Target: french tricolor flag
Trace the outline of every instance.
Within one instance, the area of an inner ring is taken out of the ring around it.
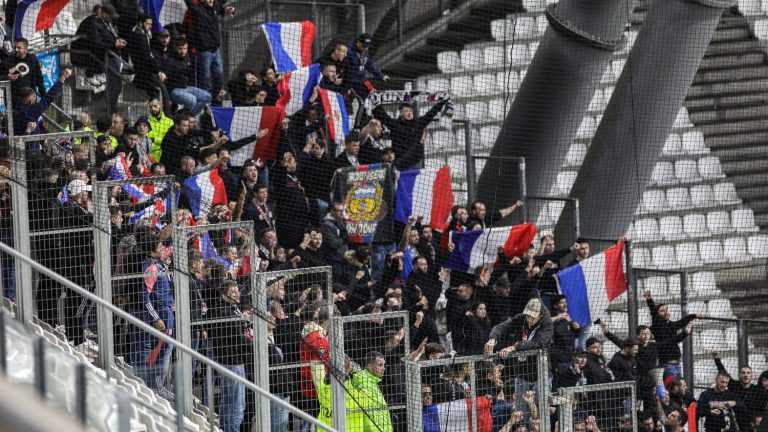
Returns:
[[[423,169],[408,170],[400,172],[395,200],[395,209],[394,214],[395,220],[405,224],[411,214],[425,216],[421,223],[430,225],[432,228],[443,231],[448,221],[454,201],[449,167],[447,165],[436,171]]]
[[[128,224],[134,224],[139,221],[145,219],[153,219],[156,215],[161,216],[165,213],[166,210],[164,201],[158,200],[158,201],[136,213],[128,219]]]
[[[529,222],[524,224],[508,227],[497,227],[481,230],[462,232],[451,232],[452,237],[450,241],[454,243],[455,247],[444,266],[461,272],[472,273],[477,266],[487,265],[491,266],[496,262],[499,247],[504,247],[505,254],[510,257],[521,255],[531,244],[536,234],[537,230],[533,224]]]
[[[343,145],[345,138],[349,132],[349,120],[347,111],[344,100],[343,95],[320,88],[319,87],[318,92],[326,116],[328,128],[329,138],[337,143]]]
[[[311,53],[316,31],[315,25],[309,21],[301,21],[303,22],[280,23],[265,23],[261,25],[266,37],[274,62],[276,73],[280,74],[296,70],[311,64]]]
[[[14,29],[15,38],[31,38],[34,34],[51,28],[57,16],[68,4],[70,0],[22,0],[18,2],[15,18]]]
[[[230,161],[233,166],[242,166],[246,160],[250,158],[268,160],[277,160],[277,148],[280,136],[281,123],[285,116],[285,110],[280,106],[267,106],[263,107],[211,107],[212,115],[217,127],[221,128],[225,133],[230,141],[236,141],[257,133],[261,130],[268,129],[269,134],[230,153]]]
[[[130,171],[130,167],[124,155],[121,154],[114,158],[114,163],[110,169],[110,178],[113,180],[127,180],[134,179]],[[146,193],[144,189],[134,184],[122,185],[122,188],[135,202],[140,203],[145,202],[152,198],[151,194]]]
[[[291,116],[300,110],[313,94],[314,90],[319,84],[322,75],[319,64],[315,63],[308,66],[285,74],[278,85],[278,90],[281,95],[277,103],[285,109],[286,115]]]
[[[583,326],[588,325],[603,315],[611,302],[627,291],[628,287],[623,266],[623,257],[624,243],[620,243],[598,254],[584,260],[573,266],[559,272],[555,275],[561,292],[566,298],[569,313],[575,322]]]
[[[205,260],[213,259],[219,262],[228,270],[231,268],[232,264],[220,255],[215,248],[211,239],[208,233],[205,233],[197,237],[199,240],[199,249],[203,256]]]
[[[207,215],[211,210],[213,206],[220,204],[227,204],[227,196],[224,183],[219,174],[218,169],[213,169],[188,178],[183,185],[183,191],[189,202],[193,215],[197,216],[202,213]]]
[[[183,0],[140,0],[140,5],[144,12],[152,18],[152,32],[159,33],[163,30],[164,25],[178,22],[182,22],[185,12],[187,8]]]

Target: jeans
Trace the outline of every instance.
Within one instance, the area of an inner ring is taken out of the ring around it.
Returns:
[[[287,432],[289,425],[289,412],[285,407],[281,407],[274,403],[270,403],[271,432]],[[283,397],[279,396],[282,400],[290,404],[290,396]]]
[[[586,348],[586,341],[589,337],[591,327],[591,323],[586,326],[582,327],[577,331],[576,344],[575,348],[585,350]]]
[[[223,71],[222,60],[220,50],[216,50],[215,52],[201,51],[196,54],[197,87],[208,91],[215,96],[222,89],[223,83]]]
[[[665,380],[668,376],[682,377],[682,369],[681,364],[677,363],[676,364],[670,363],[664,363],[659,366],[664,368],[663,376]]]
[[[372,244],[371,269],[371,278],[376,281],[380,281],[383,275],[384,269],[385,267],[386,255],[397,251],[397,245],[394,243],[388,243],[384,244]]]
[[[12,300],[15,299],[15,261],[12,256],[4,253],[0,253],[0,272],[2,272],[2,281],[3,295],[7,298]],[[0,240],[12,247],[14,247],[13,229],[9,228],[4,228],[0,233]]]
[[[222,432],[239,432],[244,418],[245,402],[245,386],[222,376],[220,382],[220,386],[221,392],[219,401],[220,419],[220,424]],[[238,365],[224,365],[227,369],[245,379],[245,367],[242,363]]]
[[[131,352],[135,358],[131,365],[134,367],[134,374],[143,380],[146,385],[154,391],[158,391],[164,388],[168,376],[172,352],[172,347],[165,343],[162,348],[155,364],[150,367],[147,363],[147,359],[157,340],[146,333],[142,332],[139,336],[139,340],[132,343]]]
[[[528,380],[522,377],[518,376],[515,379],[515,393],[516,409],[523,412],[524,417],[524,422],[529,426],[529,430],[531,430],[531,413],[530,408],[527,402],[525,402],[523,397],[527,391],[531,390],[538,394],[539,390],[537,382]]]
[[[174,89],[171,93],[171,100],[182,105],[191,111],[193,115],[198,116],[211,101],[211,94],[199,88],[189,86],[187,87]]]

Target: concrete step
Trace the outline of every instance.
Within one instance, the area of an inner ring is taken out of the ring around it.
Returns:
[[[719,96],[691,99],[686,99],[685,105],[690,113],[704,111],[716,110],[726,108],[736,108],[750,106],[768,105],[768,91],[760,92],[753,90],[753,93],[748,93],[736,95],[724,96]]]
[[[756,214],[755,217],[755,222],[757,226],[764,230],[768,227],[768,213],[764,214]]]
[[[750,53],[716,56],[712,56],[703,58],[698,71],[707,70],[716,70],[758,65],[765,64],[765,54],[758,52]]]
[[[758,131],[747,133],[737,133],[707,138],[706,141],[707,146],[714,151],[722,151],[725,156],[732,150],[753,147],[757,146],[761,149],[766,149],[766,155],[768,155],[768,147],[764,146],[764,143],[768,142],[768,131]]]
[[[705,53],[705,57],[709,56],[724,55],[751,52],[762,52],[762,45],[760,41],[755,39],[749,39],[717,43],[711,43],[708,47]]]
[[[733,162],[743,162],[747,164],[752,165],[755,161],[764,159],[768,160],[768,146],[763,145],[751,146],[747,145],[736,148],[730,148],[714,150],[713,154],[717,156],[723,165]]]
[[[746,187],[738,190],[738,194],[740,198],[747,201],[758,200],[768,200],[768,188],[762,187]]]
[[[764,214],[768,214],[768,200],[755,200],[749,202],[749,206],[757,215],[757,213]]]
[[[768,130],[768,119],[759,119],[755,120],[735,121],[733,122],[708,124],[699,126],[705,137],[721,135],[729,135]]]
[[[717,29],[710,43],[727,42],[743,40],[751,38],[751,34],[748,26],[746,22],[742,25],[735,25],[728,27],[722,27]]]
[[[760,106],[751,106],[736,108],[732,108],[702,111],[698,111],[690,114],[690,120],[698,126],[707,124],[725,122],[755,119],[768,118],[768,106],[764,105]]]
[[[740,95],[749,94],[753,92],[768,92],[768,78],[760,78],[762,79],[747,80],[731,82],[703,84],[694,85],[690,87],[686,101],[688,103],[700,98],[705,99],[710,99],[721,98],[730,95]]]
[[[768,179],[768,158],[762,159],[756,158],[751,160],[747,160],[721,161],[721,165],[724,172],[727,176],[736,175],[740,175],[758,173]]]
[[[714,83],[733,82],[735,81],[768,78],[768,68],[761,65],[757,66],[745,67],[737,69],[732,69],[705,71],[701,71],[697,73],[692,84]]]
[[[737,191],[742,188],[748,188],[768,185],[768,172],[761,172],[763,173],[743,174],[736,174],[728,175],[728,180],[733,183],[737,187]]]

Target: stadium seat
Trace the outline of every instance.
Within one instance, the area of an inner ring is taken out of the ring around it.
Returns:
[[[514,71],[511,70],[507,71],[497,72],[497,84],[500,89],[504,93],[516,94],[520,87],[521,79],[518,73]]]
[[[589,116],[585,116],[582,121],[577,131],[576,138],[581,139],[587,139],[592,138],[596,130],[597,126],[593,117]]]
[[[680,304],[671,303],[672,304],[667,304],[670,315],[670,319],[674,321],[679,320],[681,319],[682,315],[682,309]]]
[[[690,188],[691,199],[692,205],[696,208],[704,208],[712,206],[714,203],[714,194],[713,189],[711,185],[695,185]]]
[[[618,330],[620,329],[623,330],[628,328],[628,314],[625,312],[611,312],[610,317],[611,327]]]
[[[716,240],[709,240],[701,242],[699,247],[700,255],[701,259],[704,264],[711,264],[722,263],[725,259],[722,245],[720,241]]]
[[[639,268],[643,268],[648,267],[651,263],[651,253],[647,248],[633,247],[632,258],[633,256],[633,266]]]
[[[748,357],[748,361],[750,366],[752,367],[753,371],[764,371],[766,366],[766,360],[764,355],[759,353],[751,353]]]
[[[542,37],[546,31],[549,25],[549,23],[545,15],[540,15],[536,17],[537,33],[538,37]]]
[[[527,73],[527,69],[523,69],[519,71],[519,73],[520,81],[524,80],[525,77]]]
[[[436,151],[443,152],[447,149],[453,149],[455,144],[453,132],[449,131],[441,130],[436,130],[438,131],[433,131],[431,135],[432,139],[432,145],[425,150],[430,150],[434,149]]]
[[[529,44],[528,50],[530,59],[532,60],[540,45],[540,41],[534,41]]]
[[[768,20],[764,19],[759,19],[755,21],[753,26],[755,37],[762,40],[768,39]]]
[[[643,192],[642,209],[644,213],[656,213],[661,212],[667,209],[668,205],[666,198],[665,192],[662,190],[651,190]]]
[[[663,245],[661,246],[656,246],[652,248],[653,267],[663,269],[677,268],[677,261],[675,257],[675,252],[673,246]]]
[[[645,290],[650,290],[654,297],[663,297],[667,295],[667,281],[666,277],[662,276],[650,276],[638,280],[638,293],[640,297]],[[633,249],[633,262],[634,260],[634,250],[637,249]]]
[[[458,52],[454,51],[443,51],[437,53],[437,64],[440,71],[444,73],[448,73],[460,71],[462,70],[461,60]]]
[[[738,330],[736,326],[727,327],[724,331],[724,335],[726,340],[726,345],[729,351],[730,350],[736,351],[738,348]]]
[[[494,45],[483,48],[483,54],[484,64],[489,67],[503,66],[505,61],[504,50],[504,46],[500,45]]]
[[[691,275],[691,290],[705,296],[712,296],[719,295],[720,292],[717,287],[714,272],[698,272]],[[700,244],[700,254],[703,249]]]
[[[746,16],[759,15],[763,15],[763,7],[760,0],[738,0],[738,8],[741,13]]]
[[[547,2],[546,0],[523,0],[523,5],[526,11],[531,12],[543,12],[546,10]]]
[[[768,235],[764,235],[754,235],[749,237],[747,241],[748,245],[748,251],[751,256],[755,258],[768,258]]]
[[[636,241],[645,242],[657,241],[661,238],[659,230],[659,225],[657,220],[653,218],[648,218],[644,219],[639,219],[634,223],[633,236]]]
[[[499,19],[491,21],[491,34],[494,40],[499,41],[503,41],[512,39],[512,32],[513,24],[512,20],[508,19]]]
[[[483,53],[482,49],[476,48],[468,48],[462,50],[460,54],[462,68],[469,71],[478,69],[476,68],[483,63]]]
[[[734,318],[733,311],[732,313],[730,302],[728,299],[713,299],[708,302],[708,308],[707,315],[711,317],[718,318],[725,318],[727,319]]]
[[[474,88],[477,93],[483,95],[493,95],[498,94],[498,89],[495,74],[479,74],[474,77]]]
[[[690,301],[687,307],[688,314],[695,314],[699,316],[706,316],[707,312],[707,306],[706,302],[702,301]]]
[[[753,210],[749,209],[736,209],[731,212],[731,219],[733,227],[738,232],[756,232],[760,230],[755,224],[755,220]]]
[[[508,100],[505,105],[505,97],[499,97],[492,99],[488,102],[488,110],[489,118],[493,120],[504,120],[508,111],[509,107],[511,106],[512,100]]]
[[[742,237],[731,237],[733,238],[728,238],[723,241],[724,253],[728,262],[734,263],[746,261],[751,259],[747,251],[747,247],[745,239]]]
[[[675,246],[677,260],[681,267],[692,267],[700,264],[700,258],[698,248],[698,244],[694,242],[689,243],[680,243]]]
[[[480,128],[480,142],[485,146],[491,147],[495,142],[500,132],[501,126],[491,125]]]
[[[650,326],[652,321],[651,317],[650,312],[647,307],[643,307],[638,310],[638,324],[642,325],[646,325]]]
[[[566,156],[564,164],[568,167],[577,167],[581,165],[586,155],[587,151],[587,145],[579,142],[575,142],[571,144]]]
[[[564,196],[569,194],[572,187],[576,179],[577,171],[562,171],[557,174],[557,178],[556,183],[554,187],[554,195],[559,196]]]
[[[685,128],[693,126],[689,118],[688,112],[685,107],[681,107],[677,115],[673,125],[674,128]]]
[[[723,178],[725,176],[722,170],[719,158],[715,156],[707,156],[699,159],[698,163],[698,167],[699,173],[702,178],[706,180]]]
[[[610,73],[608,79],[609,82],[617,82],[626,64],[626,59],[617,59],[610,62]]]
[[[694,382],[696,386],[704,388],[710,387],[713,384],[715,375],[718,372],[711,358],[704,360],[698,360],[694,362]]]
[[[663,150],[663,154],[666,156],[674,156],[679,155],[683,153],[682,147],[682,143],[680,135],[675,133],[670,133],[665,142]]]
[[[427,88],[431,91],[450,91],[450,81],[445,78],[432,78],[427,81]]]
[[[700,332],[700,339],[703,353],[708,353],[714,350],[722,350],[726,345],[726,341],[722,330],[718,329],[705,329]],[[706,315],[706,312],[703,314]]]
[[[516,19],[514,32],[516,38],[523,38],[528,39],[536,37],[537,34],[536,21],[535,17],[529,16],[517,16]]]
[[[708,149],[705,144],[704,137],[702,132],[698,130],[684,132],[681,139],[682,148],[686,153],[692,155],[696,155],[704,153],[708,153]]]
[[[676,183],[676,179],[674,167],[672,163],[673,162],[661,161],[657,162],[653,170],[651,180],[651,184],[660,185],[670,185]]]
[[[705,215],[701,214],[688,214],[683,216],[683,230],[686,235],[691,238],[702,237],[709,235],[709,231],[707,230],[706,219]]]
[[[603,111],[607,102],[603,100],[603,91],[599,89],[595,91],[595,92],[588,108],[588,111]]]
[[[675,176],[678,181],[686,183],[689,182],[694,182],[700,180],[698,169],[696,161],[688,159],[679,160],[674,163]]]
[[[707,226],[710,232],[714,234],[721,234],[731,232],[732,228],[730,224],[730,220],[728,212],[719,210],[707,213]]]
[[[461,181],[466,180],[466,164],[465,159],[463,155],[456,155],[452,156],[449,156],[447,162],[450,168],[451,174],[451,179],[457,179]]]
[[[479,122],[487,120],[487,103],[483,101],[473,101],[466,104],[466,118],[474,122]]]
[[[451,93],[456,94],[473,95],[475,91],[473,80],[471,75],[461,75],[450,78]]]
[[[661,237],[665,240],[676,240],[685,238],[685,235],[683,231],[682,219],[678,216],[663,216],[659,221],[659,230]]]
[[[530,54],[528,49],[528,45],[523,43],[516,43],[510,48],[509,53],[509,57],[508,62],[513,66],[520,66],[527,65],[530,61]]]
[[[719,204],[733,204],[741,202],[737,194],[735,186],[733,183],[720,183],[713,186],[713,188],[715,199]]]
[[[687,209],[691,207],[691,200],[688,188],[683,187],[681,188],[672,188],[667,190],[667,202],[671,209],[676,210],[680,210]]]

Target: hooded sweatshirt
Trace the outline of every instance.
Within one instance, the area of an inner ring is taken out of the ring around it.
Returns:
[[[327,368],[330,363],[330,355],[329,342],[327,338],[325,330],[318,324],[314,322],[308,322],[301,331],[302,338],[300,348],[300,363],[307,364],[314,360],[318,360],[324,363]],[[301,366],[301,393],[306,398],[317,398],[317,393],[312,380],[311,366]]]

